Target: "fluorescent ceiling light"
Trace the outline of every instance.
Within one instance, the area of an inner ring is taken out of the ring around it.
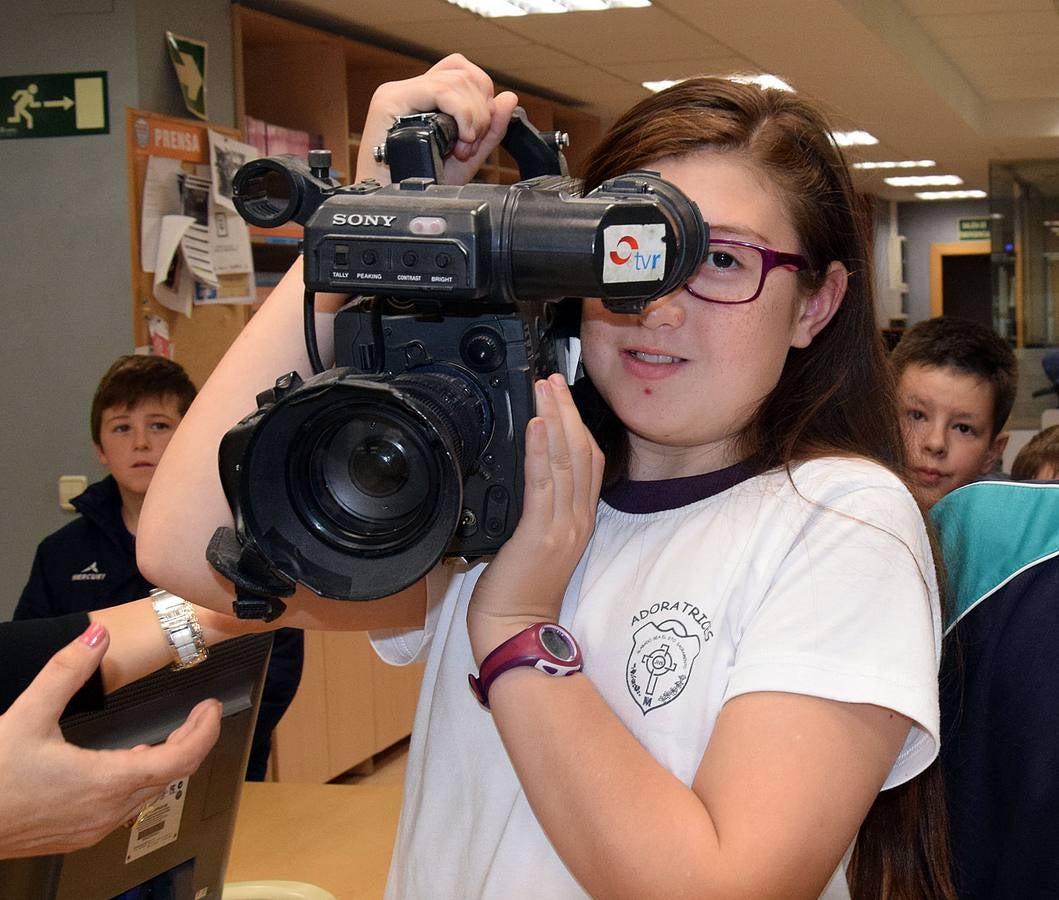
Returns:
[[[883,169],[927,168],[934,167],[937,163],[933,160],[905,160],[903,161],[873,161],[857,162],[852,165],[853,168],[866,170]]]
[[[727,80],[738,83],[749,84],[755,84],[763,89],[775,89],[790,92],[795,90],[784,81],[776,76],[769,74],[760,74],[758,75],[735,75],[727,76]],[[649,81],[642,82],[642,86],[653,92],[659,92],[679,83],[685,79]]]
[[[914,196],[919,199],[926,200],[969,199],[980,199],[988,196],[986,192],[982,190],[956,190],[954,191],[935,191],[917,192]]]
[[[878,143],[878,139],[866,131],[858,130],[844,132],[832,132],[832,136],[836,144],[841,147],[874,145]]]
[[[676,79],[674,80],[668,80],[650,81],[642,82],[643,87],[653,92],[659,92],[680,83],[683,79]]]
[[[898,187],[956,186],[963,184],[963,179],[955,175],[928,175],[926,176],[892,176],[883,179],[886,184]]]
[[[650,0],[448,0],[449,3],[484,17],[509,17],[533,14],[566,13],[570,12],[607,10],[617,8],[646,7],[651,5]]]

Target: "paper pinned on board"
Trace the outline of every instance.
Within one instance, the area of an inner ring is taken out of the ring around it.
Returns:
[[[160,219],[156,258],[154,265],[153,295],[161,305],[186,316],[191,315],[193,292],[193,281],[182,261],[180,250],[182,240],[189,227],[195,221],[191,217],[179,215],[166,215]]]
[[[210,161],[212,173],[213,199],[217,206],[234,214],[236,210],[232,201],[232,182],[237,171],[245,163],[256,159],[261,155],[256,147],[210,129],[208,130]]]
[[[148,160],[144,184],[141,216],[140,269],[145,272],[155,272],[158,261],[159,236],[163,217],[170,215],[177,215],[182,212],[180,194],[177,176],[183,170],[180,159],[151,155]]]
[[[216,287],[217,277],[214,267],[209,225],[210,195],[210,180],[193,175],[181,174],[178,179],[184,216],[192,219],[181,239],[181,253],[185,262],[196,279]]]

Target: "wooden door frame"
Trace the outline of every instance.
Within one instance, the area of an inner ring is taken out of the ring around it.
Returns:
[[[943,309],[943,256],[991,254],[991,244],[989,240],[979,241],[963,241],[952,243],[931,243],[930,248],[930,309],[931,317],[942,315]]]

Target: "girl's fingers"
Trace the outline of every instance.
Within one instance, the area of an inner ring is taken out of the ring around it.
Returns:
[[[435,65],[428,73],[438,85],[437,107],[453,116],[457,123],[459,131],[459,139],[463,146],[477,145],[488,131],[494,108],[492,80],[481,68],[471,63],[459,54],[452,54]]]
[[[572,474],[572,494],[570,500],[570,512],[594,518],[603,474],[603,455],[581,417],[565,379],[561,374],[553,374],[549,379],[553,392],[559,419],[564,435],[567,455]]]
[[[602,477],[602,456],[581,417],[565,379],[561,374],[553,374],[548,380],[552,387],[564,433],[567,453],[574,473],[574,494],[572,501],[579,510],[589,507],[594,514],[599,491],[598,483]],[[597,482],[596,470],[596,455],[599,456],[599,477]]]
[[[560,402],[556,388],[548,379],[536,382],[537,411],[547,426],[548,458],[551,476],[554,486],[552,494],[553,508],[553,515],[560,519],[570,515],[575,491],[575,479]]]
[[[484,70],[471,62],[460,53],[454,53],[445,57],[432,67],[433,71],[455,70],[463,73],[470,83],[474,85],[480,94],[492,97],[494,88],[492,80]]]
[[[523,508],[520,525],[535,529],[543,528],[553,516],[553,496],[554,486],[548,454],[547,426],[543,418],[536,416],[527,423]]]

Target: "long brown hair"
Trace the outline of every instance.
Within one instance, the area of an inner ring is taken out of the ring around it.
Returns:
[[[826,454],[854,455],[877,461],[905,479],[905,450],[898,419],[894,378],[874,316],[868,205],[855,193],[843,155],[832,139],[825,115],[799,95],[711,77],[688,79],[633,106],[608,132],[590,155],[584,179],[586,192],[609,178],[669,158],[679,158],[704,149],[734,153],[757,166],[778,190],[801,244],[800,251],[810,261],[810,270],[798,275],[806,292],[821,286],[830,262],[840,261],[851,275],[843,302],[829,323],[806,348],[790,350],[777,385],[763,400],[740,437],[742,453],[761,470],[791,467],[794,463]],[[955,898],[950,872],[947,820],[940,769],[936,763],[908,784],[880,793],[861,827],[847,875],[853,898]],[[586,418],[608,460],[608,481],[624,473],[629,453],[625,429],[597,396]]]

